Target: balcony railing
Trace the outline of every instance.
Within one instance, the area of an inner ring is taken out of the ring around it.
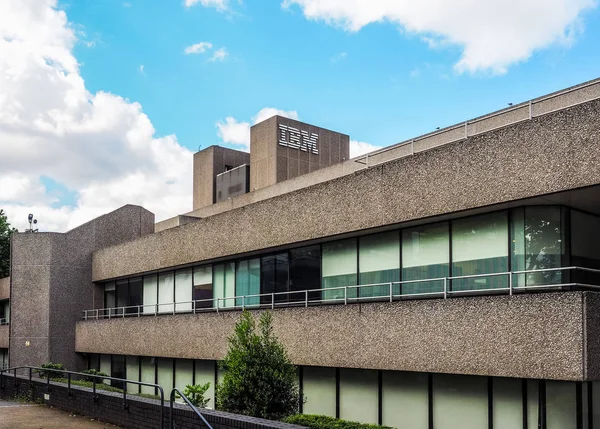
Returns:
[[[212,312],[235,310],[300,306],[306,307],[315,305],[346,304],[361,302],[396,301],[409,299],[440,298],[446,299],[458,296],[470,296],[496,294],[512,294],[536,291],[567,290],[576,288],[580,290],[600,290],[600,270],[582,267],[567,267],[444,277],[358,285],[354,285],[298,291],[288,291],[178,302],[128,306],[87,310],[83,311],[83,319],[87,320],[164,315],[169,314]]]

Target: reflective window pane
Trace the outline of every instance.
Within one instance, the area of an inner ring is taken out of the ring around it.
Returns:
[[[411,282],[402,284],[400,293],[405,294],[413,294],[435,292],[443,292],[443,281],[412,282],[414,280],[443,278],[449,276],[449,255],[450,251],[448,222],[433,224],[402,230],[402,280]]]
[[[260,275],[261,287],[261,294],[267,294],[285,292],[289,292],[289,261],[287,252],[283,252],[277,254],[265,256],[261,258],[261,271]],[[278,295],[261,297],[261,303],[266,304],[270,304],[273,298],[274,302],[285,302],[289,301],[289,294],[280,294]]]
[[[241,297],[260,294],[260,258],[247,259],[249,260],[238,261],[236,265],[235,287],[236,293],[235,291],[236,296]],[[236,306],[251,306],[259,304],[259,296],[252,296],[248,298],[240,298],[236,299]]]
[[[323,289],[338,288],[330,291],[323,291],[323,299],[329,299],[344,300],[344,291],[343,287],[357,285],[357,239],[349,239],[341,241],[328,243],[323,244],[322,251],[322,281]],[[349,298],[357,296],[357,288],[351,288],[347,290]]]
[[[138,306],[142,305],[143,301],[143,281],[141,277],[129,279],[128,307],[128,313],[137,313],[139,309]]]
[[[314,245],[290,250],[290,290],[295,291],[315,290],[321,288],[321,249],[319,245]],[[290,294],[290,300],[295,301],[304,300],[306,297],[304,293]],[[313,291],[308,294],[308,300],[317,300],[321,298],[321,292],[317,291]]]
[[[158,313],[172,313],[174,309],[174,272],[167,272],[159,275],[158,282]]]
[[[192,291],[193,287],[192,274],[192,268],[187,269],[177,270],[175,276],[175,294],[176,310],[177,312],[184,311],[192,311]]]
[[[433,374],[433,410],[434,428],[439,429],[480,429],[488,427],[488,394],[486,377],[439,374]]]
[[[372,285],[359,288],[360,297],[375,297],[388,296],[390,292],[389,283],[400,281],[400,237],[398,231],[387,232],[360,237],[359,242],[359,267],[360,271],[359,282],[362,285]],[[399,284],[393,285],[393,294],[399,294]]]
[[[452,221],[452,276],[465,276],[504,272],[508,272],[508,221],[507,212],[501,211]],[[508,287],[508,276],[503,275],[499,276],[486,276],[463,279],[456,279],[451,281],[451,290],[455,291],[466,290],[492,289],[502,287]]]
[[[218,264],[213,267],[214,283],[214,291],[213,298],[215,298],[214,306],[225,307],[231,307],[235,305],[233,297],[235,296],[235,262],[225,262],[227,263]]]
[[[193,275],[193,298],[195,301],[195,308],[208,308],[213,307],[213,287],[212,266],[208,265],[208,266],[194,268]]]
[[[149,275],[143,277],[143,313],[148,314],[154,314],[157,310],[156,306],[157,302],[158,284],[158,275]]]

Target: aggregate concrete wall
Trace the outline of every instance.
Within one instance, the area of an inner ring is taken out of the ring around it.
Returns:
[[[123,407],[123,394],[112,392],[97,391],[97,399],[95,399],[92,389],[72,385],[70,393],[65,383],[51,382],[50,393],[45,380],[35,379],[30,382],[27,378],[18,376],[15,384],[15,378],[10,375],[6,375],[0,379],[0,399],[10,399],[31,393],[33,401],[42,401],[47,405],[72,413],[85,416],[126,428],[135,429],[157,429],[168,428],[170,414],[168,398],[163,409],[163,421],[161,426],[161,403],[157,400],[138,397],[128,395],[127,400],[127,408]],[[279,422],[206,409],[201,409],[202,414],[214,429],[300,429],[304,427]],[[199,419],[188,407],[181,404],[174,404],[173,423],[177,429],[196,429],[204,426]],[[49,394],[49,399],[44,399],[44,394]],[[170,392],[164,392],[167,397]]]
[[[0,325],[0,349],[5,349],[9,348],[9,325]]]
[[[469,297],[377,303],[286,308],[273,310],[274,332],[286,347],[292,361],[298,365],[306,365],[513,377],[570,380],[584,380],[584,317],[583,292],[557,292],[509,296]],[[122,319],[78,321],[76,331],[76,351],[81,352],[218,360],[224,357],[228,346],[227,339],[240,315],[239,310],[227,312],[136,317]],[[600,301],[599,294],[587,293],[596,302]],[[600,328],[594,321],[596,334]]]
[[[600,99],[503,128],[498,129],[371,168],[199,220],[193,223],[170,229],[93,253],[93,280],[97,281],[208,260],[272,247],[418,219],[598,184],[600,180]],[[328,168],[311,173],[327,175]]]
[[[10,277],[6,277],[4,278],[0,278],[0,300],[10,299]]]
[[[12,235],[12,287],[10,335],[11,339],[10,360],[12,366],[30,365],[35,366],[50,361],[63,363],[69,369],[82,368],[85,364],[82,358],[74,353],[75,335],[75,322],[81,318],[82,311],[97,305],[100,292],[91,281],[92,252],[101,247],[113,245],[151,233],[154,229],[154,215],[141,207],[128,205],[65,233],[21,233]]]

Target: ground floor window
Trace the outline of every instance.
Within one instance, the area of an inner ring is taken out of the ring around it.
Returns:
[[[306,414],[318,414],[350,420],[389,426],[401,429],[471,429],[600,429],[600,382],[577,382],[427,373],[309,366],[300,366],[298,370],[299,386],[305,398],[300,411]],[[115,377],[161,385],[168,396],[173,386],[183,391],[186,385],[212,383],[205,396],[210,399],[208,407],[214,408],[215,385],[224,379],[216,361],[140,356],[106,355],[88,355],[88,366],[102,371]],[[126,383],[128,393],[158,394],[153,387]],[[8,354],[8,350],[0,350],[0,357]]]

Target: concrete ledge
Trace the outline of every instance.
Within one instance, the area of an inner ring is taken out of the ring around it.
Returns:
[[[277,309],[273,311],[274,331],[285,346],[293,362],[298,365],[361,368],[562,380],[584,380],[584,292],[556,292],[507,296],[470,297],[407,301]],[[225,356],[228,346],[227,339],[240,315],[239,310],[215,313],[167,315],[78,322],[76,329],[76,352],[219,360]]]

